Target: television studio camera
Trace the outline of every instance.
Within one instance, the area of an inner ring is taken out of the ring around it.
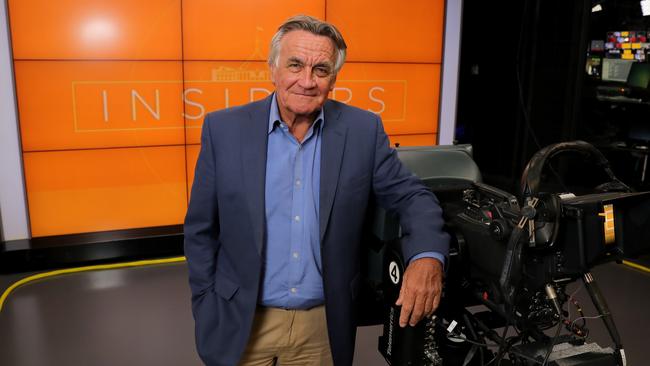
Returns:
[[[535,154],[526,167],[521,180],[521,192],[517,196],[482,183],[480,171],[473,160],[471,145],[399,148],[398,155],[405,165],[438,196],[444,211],[446,228],[452,239],[441,304],[433,317],[424,320],[414,327],[400,328],[398,323],[400,307],[395,306],[405,266],[400,249],[400,228],[397,220],[378,207],[372,211],[365,240],[368,256],[364,269],[366,276],[362,290],[359,325],[383,324],[383,335],[379,337],[379,351],[390,365],[626,365],[625,353],[612,314],[589,269],[601,263],[621,260],[624,252],[628,256],[644,250],[642,238],[650,238],[650,192],[635,193],[615,177],[606,158],[590,144],[580,141],[550,145]],[[609,181],[596,187],[593,193],[581,194],[540,192],[542,170],[553,157],[568,152],[579,155],[585,161],[601,167]],[[612,340],[612,346],[605,348],[587,341],[586,318],[576,300],[567,293],[567,285],[582,280]]]

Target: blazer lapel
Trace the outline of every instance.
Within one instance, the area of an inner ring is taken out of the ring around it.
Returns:
[[[265,184],[266,164],[268,133],[267,129],[272,97],[269,97],[257,103],[254,103],[248,111],[248,116],[241,121],[240,126],[240,145],[242,161],[242,171],[250,215],[253,226],[255,241],[257,252],[261,255],[264,241],[265,225]]]
[[[322,131],[321,159],[319,223],[320,227],[320,240],[322,244],[329,220],[332,207],[335,197],[344,150],[347,131],[347,126],[344,122],[340,120],[341,115],[341,111],[335,103],[327,102],[325,106],[325,121]]]

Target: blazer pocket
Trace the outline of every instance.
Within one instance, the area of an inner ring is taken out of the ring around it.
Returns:
[[[218,270],[215,276],[214,292],[219,295],[226,300],[230,300],[235,294],[239,288],[239,285],[234,282],[220,272]]]

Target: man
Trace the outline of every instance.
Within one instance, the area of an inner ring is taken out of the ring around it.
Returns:
[[[402,166],[391,148],[379,118],[374,114],[326,99],[345,60],[346,44],[337,29],[329,24],[307,16],[297,16],[286,21],[272,39],[269,62],[275,93],[264,100],[208,114],[203,125],[202,144],[185,225],[185,252],[188,262],[198,353],[207,365],[273,365],[276,360],[282,365],[351,365],[356,331],[354,307],[360,280],[361,234],[369,199],[376,199],[379,204],[399,216],[404,236],[403,253],[410,261],[404,276],[398,305],[402,305],[400,320],[402,326],[413,325],[434,311],[440,300],[443,261],[448,249],[448,238],[442,231],[441,211],[434,196]]]

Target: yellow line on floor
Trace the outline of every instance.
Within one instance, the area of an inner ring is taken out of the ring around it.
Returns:
[[[17,288],[31,282],[41,279],[67,274],[91,271],[136,267],[160,264],[165,264],[182,262],[187,259],[184,257],[174,257],[172,258],[150,260],[145,260],[129,262],[108,264],[96,265],[64,269],[57,270],[36,274],[22,279],[16,282],[6,289],[0,298],[0,312],[1,312],[5,301],[11,292]]]
[[[645,272],[650,273],[650,268],[647,267],[630,261],[624,260],[623,259],[623,264],[627,265],[628,266]]]

